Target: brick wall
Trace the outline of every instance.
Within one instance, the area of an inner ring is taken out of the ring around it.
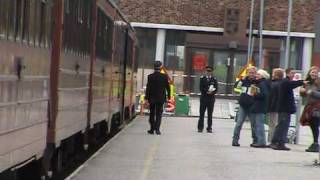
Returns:
[[[130,21],[135,22],[160,23],[169,24],[217,27],[223,27],[224,23],[224,17],[225,7],[240,7],[249,15],[251,0],[118,0],[120,8]],[[320,0],[294,0],[293,11],[292,31],[299,32],[314,32],[314,18],[315,12],[320,12]],[[288,4],[288,0],[265,0],[265,16],[264,29],[271,30],[286,31],[287,24]],[[255,13],[255,27],[257,30],[259,23],[258,24],[259,17],[259,0],[256,0]]]

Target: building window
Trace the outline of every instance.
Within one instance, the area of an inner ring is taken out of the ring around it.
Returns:
[[[183,71],[185,68],[185,58],[184,54],[185,50],[185,32],[181,31],[171,30],[167,30],[166,35],[165,54],[165,58],[164,63],[166,68],[170,70],[174,70]]]
[[[289,68],[292,68],[297,70],[301,70],[302,68],[302,64],[303,46],[303,38],[291,38],[290,43],[290,50],[289,48],[290,53],[289,62]],[[281,66],[282,64],[284,68],[285,59],[286,43],[286,39],[285,36],[282,40],[281,47],[281,53],[280,57],[281,61]]]
[[[153,64],[155,60],[156,48],[157,29],[146,29],[138,28],[136,29],[137,33],[137,36],[139,40],[140,51],[139,55],[138,66],[139,68],[148,69],[153,69]]]

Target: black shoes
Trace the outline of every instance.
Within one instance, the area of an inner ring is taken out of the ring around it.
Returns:
[[[213,133],[212,129],[207,129],[207,133]],[[204,131],[202,129],[198,129],[198,133],[202,133]]]
[[[310,145],[308,149],[304,150],[307,152],[319,152],[319,144],[318,143],[314,143]]]
[[[272,143],[268,145],[269,148],[273,148],[271,149],[277,148],[277,144],[273,143]]]
[[[286,144],[282,144],[276,143],[277,144],[272,143],[268,146],[271,148],[275,150],[289,151],[292,150],[284,145]]]
[[[264,148],[268,147],[264,144],[259,144],[254,143],[250,144],[251,147],[258,148]]]
[[[154,133],[154,131],[157,135],[161,135],[161,134],[160,130],[154,130],[156,131],[152,130],[148,130],[147,133],[153,135]]]
[[[237,142],[233,142],[232,145],[232,146],[239,147],[241,145]]]

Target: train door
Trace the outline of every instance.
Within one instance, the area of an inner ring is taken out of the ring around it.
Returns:
[[[115,22],[114,33],[115,37],[114,44],[114,51],[112,65],[112,102],[111,100],[112,105],[111,109],[113,116],[111,127],[112,129],[119,128],[123,123],[123,119],[122,115],[124,102],[124,92],[123,94],[125,83],[124,84],[125,76],[124,78],[125,72],[125,30],[122,25],[121,21],[117,21]]]
[[[126,99],[127,80],[127,69],[128,61],[127,51],[128,45],[128,30],[127,28],[122,30],[121,33],[121,42],[123,42],[123,46],[121,48],[122,55],[120,60],[121,74],[121,84],[120,88],[121,100],[121,124],[123,124],[126,119],[126,112],[125,114],[126,108],[126,104],[127,106]]]

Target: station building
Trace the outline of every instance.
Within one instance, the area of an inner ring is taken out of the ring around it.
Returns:
[[[214,67],[214,73],[219,82],[219,93],[226,95],[232,93],[232,87],[236,77],[243,66],[247,64],[248,58],[248,45],[251,9],[252,0],[159,0],[155,1],[147,0],[117,0],[118,5],[137,31],[140,49],[138,56],[138,79],[142,79],[138,84],[138,88],[143,88],[146,83],[146,75],[152,72],[152,66],[155,59],[163,62],[175,84],[176,92],[199,94],[199,77],[202,73],[202,68],[208,65]],[[256,65],[269,71],[273,68],[280,67],[286,68],[285,61],[288,18],[288,0],[265,0],[263,8],[262,55],[259,59],[259,30],[261,1],[255,0],[252,22],[252,31],[253,37],[251,42],[252,56]],[[289,62],[287,66],[295,69],[303,74],[307,72],[311,65],[320,65],[320,42],[317,34],[320,30],[319,24],[320,0],[293,0],[289,53]]]

